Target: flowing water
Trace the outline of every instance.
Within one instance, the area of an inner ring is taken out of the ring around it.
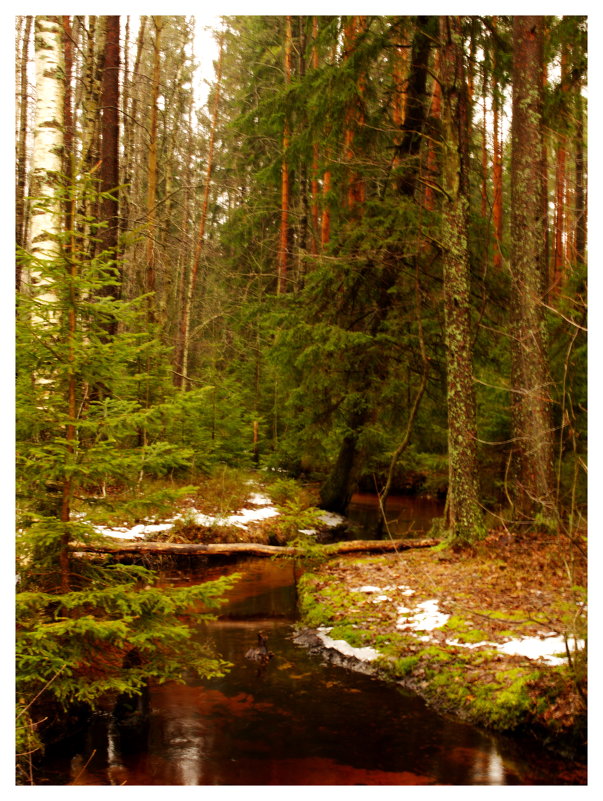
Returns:
[[[199,626],[198,637],[209,638],[219,653],[234,665],[228,674],[218,679],[171,683],[150,689],[147,716],[137,727],[123,725],[110,713],[96,715],[85,731],[77,732],[46,752],[41,784],[140,785],[491,785],[584,784],[585,769],[552,758],[536,746],[489,734],[431,711],[418,696],[381,680],[340,667],[294,643],[297,565],[289,560],[251,559],[234,565],[206,566],[164,577],[165,583],[178,584],[205,581],[236,570],[243,577],[231,590],[218,620]],[[257,631],[266,633],[274,658],[263,668],[245,658],[246,651],[257,643]]]

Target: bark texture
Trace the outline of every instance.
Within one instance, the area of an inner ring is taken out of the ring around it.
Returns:
[[[61,230],[62,208],[58,193],[58,178],[63,165],[64,63],[61,43],[62,31],[58,17],[42,16],[36,18],[35,28],[36,101],[34,139],[32,159],[32,191],[33,203],[31,221],[31,252],[40,261],[56,259],[59,252],[58,236]],[[33,283],[42,284],[48,282],[39,269],[35,270],[32,279]]]
[[[476,440],[477,434],[472,359],[472,339],[470,319],[470,274],[467,232],[468,224],[466,124],[467,100],[460,20],[456,17],[442,17],[440,23],[441,50],[440,55],[442,95],[442,134],[441,179],[446,198],[443,203],[442,229],[445,324],[447,364],[448,436],[449,478],[448,501],[449,528],[453,539],[460,541],[472,541],[482,534],[482,518],[478,497]]]
[[[511,270],[513,301],[513,323],[512,370],[514,382],[513,420],[517,449],[516,476],[517,480],[516,509],[521,515],[532,517],[542,507],[551,507],[553,482],[553,447],[551,413],[551,381],[548,367],[546,334],[542,302],[544,263],[544,222],[539,188],[544,177],[540,174],[541,154],[543,145],[541,76],[542,64],[543,18],[534,16],[515,16],[513,23],[514,54],[513,59],[513,100],[511,190]]]

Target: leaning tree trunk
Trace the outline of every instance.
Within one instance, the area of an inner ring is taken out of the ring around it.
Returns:
[[[458,17],[442,17],[440,21],[441,50],[440,54],[442,95],[442,126],[441,181],[445,196],[442,211],[442,246],[447,373],[449,484],[448,497],[448,524],[452,538],[457,542],[469,542],[478,538],[484,529],[478,496],[476,441],[477,435],[472,360],[472,337],[470,323],[467,172],[468,166],[466,139],[466,87],[463,57],[461,24]]]
[[[540,508],[553,516],[553,451],[550,386],[542,295],[544,227],[540,187],[543,177],[539,172],[543,144],[541,67],[543,22],[540,16],[515,16],[513,23],[513,97],[511,187],[511,251],[512,305],[514,312],[512,323],[514,338],[512,349],[513,394],[514,400],[513,421],[517,452],[515,504],[518,513],[532,520]]]

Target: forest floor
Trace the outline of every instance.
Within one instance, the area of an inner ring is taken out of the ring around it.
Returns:
[[[371,671],[398,681],[421,695],[433,706],[477,725],[501,731],[532,734],[547,745],[575,758],[586,751],[586,653],[583,645],[586,633],[586,560],[583,553],[561,538],[536,534],[516,539],[505,533],[493,533],[470,550],[459,553],[433,548],[359,558],[346,557],[324,563],[301,579],[300,596],[304,623],[319,635],[323,647],[334,648],[353,658],[371,661]]]

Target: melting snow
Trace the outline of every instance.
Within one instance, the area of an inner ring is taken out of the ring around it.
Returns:
[[[379,657],[379,652],[371,647],[365,647],[359,648],[351,646],[346,640],[334,640],[325,633],[331,629],[320,628],[316,631],[318,636],[326,647],[334,649],[346,656],[352,657],[362,661],[372,661]]]
[[[323,524],[327,526],[332,527],[339,525],[345,522],[345,518],[342,516],[335,513],[327,512],[323,512],[318,516],[318,520],[320,520]]]
[[[258,495],[249,499],[251,503],[256,503],[260,508],[249,509],[245,508],[240,510],[236,513],[225,517],[208,515],[193,509],[189,510],[187,518],[197,525],[210,526],[222,526],[231,525],[243,529],[247,529],[247,523],[266,519],[279,515],[278,509],[265,505],[264,501],[257,500],[263,497]],[[181,515],[159,524],[138,524],[130,528],[123,526],[108,527],[104,526],[94,526],[95,530],[100,534],[121,539],[137,539],[153,533],[169,530],[177,519],[182,519]],[[265,500],[270,503],[269,499]]]
[[[351,591],[356,592],[371,593],[380,592],[381,588],[376,586],[366,585]]]
[[[260,493],[253,493],[249,496],[248,501],[249,503],[260,506],[265,505],[271,505],[272,503],[271,499],[267,496]]]
[[[564,664],[566,660],[565,649],[565,643],[563,637],[553,635],[545,638],[533,637],[527,637],[520,639],[514,639],[497,646],[498,650],[511,655],[515,655],[524,656],[530,659],[541,659],[550,665],[559,665]],[[580,640],[577,644],[579,648],[584,648],[584,642]],[[563,654],[563,656],[557,656],[557,654]]]
[[[508,655],[514,655],[523,656],[532,660],[542,660],[547,664],[553,666],[565,664],[567,658],[565,654],[565,646],[563,637],[552,634],[541,637],[528,637],[511,639],[502,644],[485,641],[476,643],[467,643],[456,640],[447,640],[448,644],[458,647],[473,648],[491,648]],[[579,640],[576,647],[583,648],[585,643]]]
[[[398,607],[398,613],[404,616],[399,619],[396,624],[396,628],[401,629],[405,629],[410,628],[414,630],[429,631],[443,626],[448,620],[450,616],[439,611],[437,600],[433,599],[418,604],[416,610],[412,611],[402,607]],[[411,615],[410,619],[407,615]]]

